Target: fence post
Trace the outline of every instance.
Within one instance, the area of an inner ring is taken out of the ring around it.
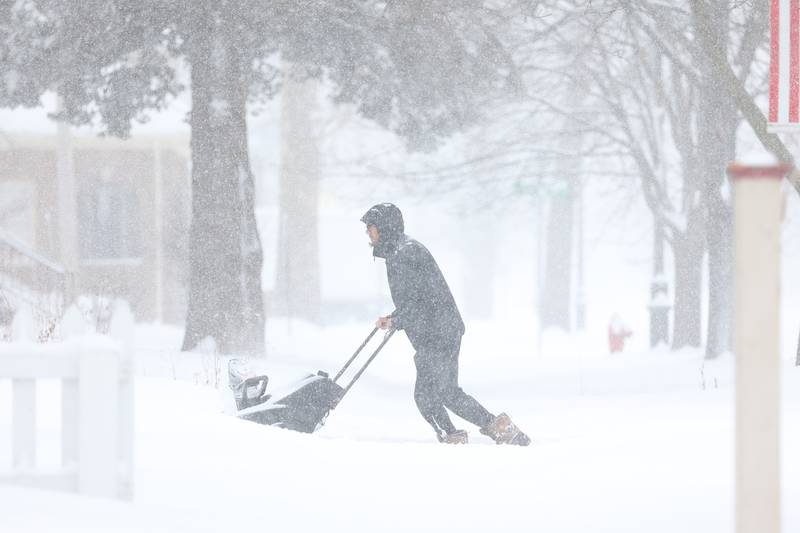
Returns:
[[[30,470],[35,467],[36,459],[36,384],[34,379],[13,379],[12,384],[13,396],[12,400],[13,406],[12,424],[13,442],[13,465],[15,469]]]
[[[79,458],[79,434],[79,387],[77,379],[64,379],[61,381],[62,387],[61,402],[62,424],[61,436],[62,442],[62,467],[68,469],[77,466]],[[71,353],[70,357],[78,357],[78,353]]]
[[[78,489],[81,493],[94,496],[117,497],[119,489],[118,484],[118,448],[119,422],[116,418],[119,414],[119,354],[117,350],[104,349],[102,350],[83,350],[80,356],[79,381],[80,400],[79,411],[79,454]]]
[[[120,353],[118,381],[119,385],[118,420],[118,432],[117,460],[119,476],[118,481],[118,497],[122,499],[131,499],[133,494],[134,434],[134,344],[135,321],[129,306],[126,301],[118,300],[113,303],[113,311],[111,321],[109,325],[109,335],[119,343],[121,349]]]
[[[118,485],[118,497],[122,499],[132,499],[133,495],[134,436],[134,367],[132,349],[132,343],[123,343],[119,367],[119,398],[117,410],[118,416],[118,453],[117,457],[118,469],[120,477]]]

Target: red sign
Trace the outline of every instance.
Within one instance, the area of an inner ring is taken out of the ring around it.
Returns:
[[[775,131],[800,129],[800,0],[771,0],[771,26],[769,114],[769,130]]]

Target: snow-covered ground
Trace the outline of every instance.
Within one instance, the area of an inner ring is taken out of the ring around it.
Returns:
[[[241,421],[225,413],[232,406],[224,382],[224,362],[210,354],[178,352],[180,330],[142,325],[137,328],[136,441],[135,497],[132,504],[0,485],[0,531],[345,531],[349,532],[470,531],[624,532],[685,532],[734,531],[734,447],[733,362],[730,357],[704,366],[700,352],[651,351],[608,356],[600,346],[551,335],[543,340],[549,356],[538,356],[531,329],[517,324],[469,323],[461,358],[461,384],[495,412],[506,410],[534,439],[530,448],[498,447],[463,422],[459,425],[471,431],[468,446],[441,446],[418,414],[412,396],[414,374],[411,348],[403,334],[396,336],[318,433],[307,435]],[[274,321],[269,324],[269,355],[262,364],[276,383],[319,369],[336,370],[369,331],[368,323],[321,329],[298,323]],[[790,504],[800,498],[800,457],[787,451],[800,447],[800,374],[787,349],[783,373],[783,531],[800,531],[800,509]],[[59,397],[55,382],[40,387],[41,461],[57,464],[59,418],[46,404]],[[9,435],[8,401],[0,401],[0,434]],[[0,439],[0,461],[9,461],[9,439]],[[9,386],[0,384],[0,398],[8,398]]]

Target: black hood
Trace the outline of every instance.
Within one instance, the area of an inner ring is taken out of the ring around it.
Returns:
[[[381,203],[373,206],[362,216],[360,220],[367,225],[375,225],[379,232],[379,241],[377,245],[374,245],[373,256],[384,258],[390,253],[396,249],[398,244],[402,238],[404,233],[404,223],[401,211],[393,203]]]

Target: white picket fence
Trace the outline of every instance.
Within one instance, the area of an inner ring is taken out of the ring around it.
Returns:
[[[12,471],[0,473],[0,481],[35,487],[64,490],[87,495],[125,499],[133,498],[133,379],[132,356],[129,348],[122,348],[110,338],[94,336],[76,338],[60,343],[46,344],[20,343],[0,344],[0,380],[11,380],[12,402]],[[61,404],[46,407],[61,410],[61,468],[48,470],[37,466],[37,425],[36,421],[37,379],[58,379],[61,383]]]

